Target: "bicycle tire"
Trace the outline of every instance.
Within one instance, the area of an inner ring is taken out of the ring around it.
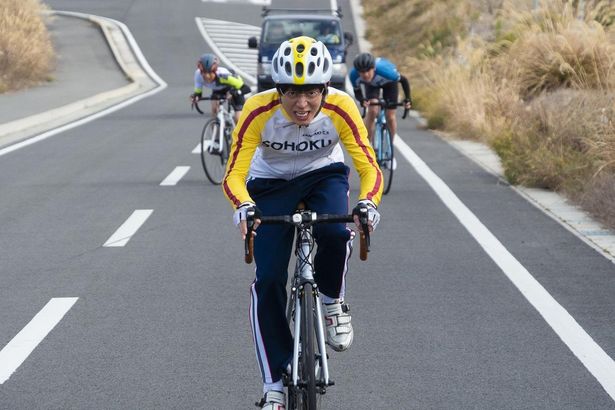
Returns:
[[[292,370],[286,375],[287,395],[287,402],[286,404],[287,410],[298,410],[302,409],[302,392],[300,387],[295,387],[292,383]],[[286,314],[287,321],[292,331],[292,324],[295,320],[295,305],[297,293],[293,291],[289,295],[287,303]],[[300,370],[301,364],[299,361],[299,379],[301,376]]]
[[[302,408],[305,410],[317,410],[318,406],[317,397],[315,366],[315,342],[314,319],[314,304],[313,289],[311,283],[305,283],[302,295],[301,322],[301,333],[300,337],[302,350],[300,359],[301,363],[301,378],[306,387],[303,390],[303,399]]]
[[[220,185],[224,176],[226,169],[226,162],[228,158],[228,147],[224,147],[223,153],[218,151],[220,150],[211,150],[210,148],[211,142],[218,132],[219,128],[219,123],[217,119],[210,119],[204,126],[201,135],[201,162],[207,178],[213,185]],[[226,149],[227,154],[224,153]]]
[[[287,405],[286,403],[287,410],[300,410],[303,408],[302,407],[300,403],[300,395],[298,394],[298,390],[293,386],[289,385],[287,391],[288,389],[287,400]]]
[[[382,128],[379,155],[377,156],[379,165],[383,174],[383,194],[388,194],[390,190],[392,183],[394,171],[394,148],[392,142],[392,137],[388,125]]]

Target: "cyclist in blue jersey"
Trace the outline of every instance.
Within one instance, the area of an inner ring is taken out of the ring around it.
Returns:
[[[201,56],[197,62],[197,68],[194,74],[194,92],[190,95],[191,101],[195,102],[202,97],[202,92],[204,87],[212,89],[211,98],[219,97],[224,98],[228,92],[232,95],[230,103],[235,111],[235,122],[237,122],[245,101],[245,94],[250,93],[251,89],[244,83],[243,79],[232,71],[219,65],[218,59],[214,54],[206,53]],[[215,100],[211,100],[212,115],[215,116],[219,108],[219,101]]]
[[[351,83],[354,89],[355,97],[367,110],[365,121],[366,126],[368,130],[370,140],[373,144],[373,135],[375,127],[375,120],[379,112],[380,107],[376,105],[369,105],[369,100],[378,99],[380,94],[380,89],[383,89],[382,98],[387,102],[386,119],[390,129],[392,138],[396,135],[397,124],[395,115],[398,101],[398,83],[401,83],[405,95],[404,104],[404,108],[409,109],[412,107],[410,85],[408,79],[399,73],[395,65],[391,62],[383,58],[375,58],[371,53],[361,53],[354,59],[353,66],[349,75]]]

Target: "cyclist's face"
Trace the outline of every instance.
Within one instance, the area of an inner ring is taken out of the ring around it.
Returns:
[[[216,67],[217,69],[217,64],[212,65],[212,70],[207,72],[201,62],[198,66],[201,74],[203,78],[206,82],[210,83],[214,81],[216,76],[215,73]]]
[[[375,69],[373,68],[370,69],[366,71],[360,71],[359,74],[362,80],[366,82],[370,82],[373,78],[375,73]]]
[[[300,91],[290,88],[280,95],[281,104],[286,113],[290,116],[293,122],[298,125],[307,125],[313,120],[321,106],[324,88],[316,88]]]

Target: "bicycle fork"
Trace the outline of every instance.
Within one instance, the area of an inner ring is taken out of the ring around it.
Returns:
[[[219,153],[223,152],[224,146],[224,133],[225,123],[224,118],[217,114],[217,119],[218,127],[217,132],[212,136],[212,140],[209,147],[210,153]]]

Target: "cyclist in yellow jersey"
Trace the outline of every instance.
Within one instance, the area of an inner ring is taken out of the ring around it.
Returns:
[[[360,193],[353,214],[358,214],[360,208],[368,208],[370,231],[375,228],[380,218],[377,208],[382,194],[382,175],[367,137],[367,132],[353,99],[346,93],[328,86],[332,72],[332,58],[324,44],[309,37],[302,36],[283,42],[272,59],[272,77],[277,87],[255,95],[247,100],[233,135],[233,143],[222,188],[235,210],[234,220],[244,239],[247,232],[245,217],[249,210],[254,210],[257,216],[287,214],[295,210],[298,203],[303,200],[307,208],[318,213],[347,214],[349,201],[348,168],[344,163],[342,143],[347,150],[360,177]],[[264,382],[262,408],[268,410],[285,409],[282,376],[292,356],[292,337],[285,317],[287,270],[293,243],[294,227],[286,225],[263,225],[258,229],[254,245],[254,256],[256,264],[256,278],[251,287],[251,303],[250,316],[257,358]],[[336,351],[346,350],[352,342],[353,331],[345,299],[345,275],[355,233],[343,224],[322,224],[314,227],[314,236],[319,248],[315,257],[315,278],[324,301],[327,330],[327,343]]]
[[[211,102],[212,116],[215,117],[219,109],[219,103],[215,98],[225,98],[228,92],[231,97],[230,103],[235,111],[235,120],[237,122],[245,101],[245,95],[251,92],[250,87],[246,85],[241,77],[237,75],[232,71],[219,65],[218,59],[214,54],[206,53],[201,56],[197,62],[197,68],[194,74],[194,91],[190,96],[192,103],[197,102],[202,96],[203,88],[210,88],[212,91],[211,98],[213,98]]]

